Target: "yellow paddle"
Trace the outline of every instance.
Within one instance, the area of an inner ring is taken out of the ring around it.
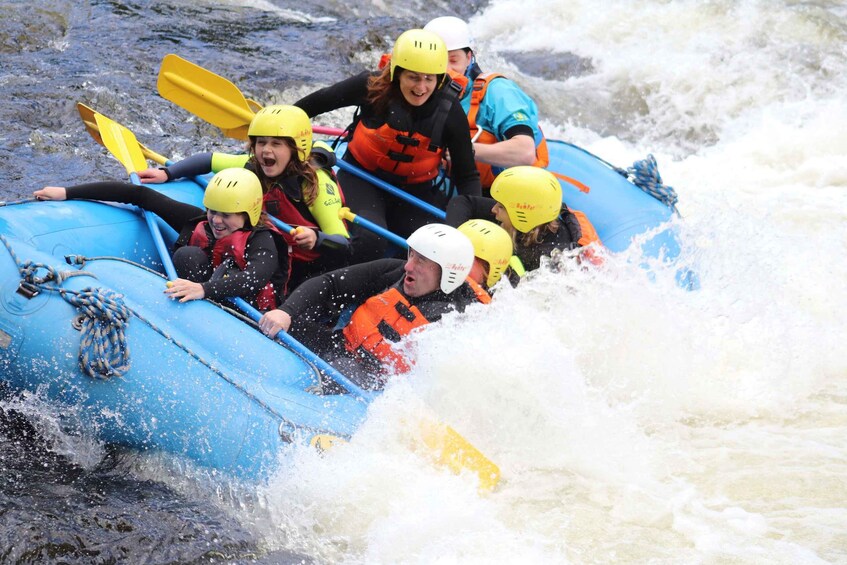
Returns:
[[[500,472],[499,467],[451,427],[431,419],[423,419],[420,425],[422,439],[432,452],[436,461],[457,473],[463,470],[468,470],[476,474],[480,480],[480,492],[492,491],[499,482]],[[145,156],[158,163],[163,164],[170,162],[167,158],[146,148],[138,143],[133,133],[125,127],[82,104],[78,104],[78,109],[88,132],[98,143],[105,146],[124,166],[133,179],[138,184],[136,171],[146,168]],[[160,253],[164,253],[163,263],[167,257],[166,267],[173,268],[163,242],[157,242]],[[149,226],[154,221],[151,214],[144,213]],[[158,233],[158,226],[151,226],[151,233]],[[168,277],[176,278],[175,273]]]
[[[147,168],[147,162],[133,133],[122,125],[102,115],[94,112],[95,123],[102,143],[118,160],[125,168],[133,184],[141,185],[137,171]],[[155,214],[141,209],[142,213],[169,279],[174,280],[177,276],[168,250],[155,219]]]
[[[234,84],[227,79],[174,54],[164,56],[158,77],[157,87],[161,96],[222,130],[224,135],[231,138],[246,140],[249,124],[255,114],[262,109],[262,105],[252,99],[246,98]],[[337,136],[343,135],[344,131],[337,128],[321,126],[312,126],[315,133]]]
[[[157,88],[160,95],[208,122],[224,130],[239,132],[241,127],[248,126],[254,115],[254,111],[247,100],[236,86],[230,81],[176,55],[170,54],[164,57],[157,80]]]
[[[78,111],[88,133],[100,144],[105,146],[100,133],[99,127],[96,122],[96,116],[98,113],[86,105],[80,102],[77,106]],[[144,157],[157,163],[162,164],[166,164],[167,158],[151,150],[139,142],[137,142]],[[131,134],[133,132],[126,130]]]
[[[492,491],[497,485],[500,479],[500,468],[451,427],[431,419],[423,419],[421,423],[422,440],[430,449],[435,456],[436,462],[446,466],[457,474],[467,469],[476,473],[480,481],[479,488],[481,492]]]
[[[222,129],[222,133],[228,138],[245,140],[248,139],[248,135],[249,123],[236,128],[226,129]],[[254,114],[261,110],[262,106],[257,102],[251,99],[245,99],[249,107],[250,107]]]
[[[147,162],[133,133],[123,126],[103,115],[95,113],[95,121],[101,136],[104,145],[124,166],[129,176],[137,178],[137,172],[147,168]]]

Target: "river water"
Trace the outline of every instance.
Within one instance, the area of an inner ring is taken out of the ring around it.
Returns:
[[[538,99],[547,135],[577,143],[622,167],[653,152],[664,178],[679,191],[683,257],[697,265],[702,289],[689,293],[675,286],[672,271],[657,266],[649,278],[629,253],[609,259],[603,273],[546,273],[499,293],[492,307],[430,328],[415,341],[421,361],[410,379],[389,388],[351,443],[320,457],[309,451],[290,453],[276,477],[261,487],[234,484],[165,455],[117,451],[57,426],[52,408],[33,399],[3,400],[0,433],[0,562],[115,563],[398,563],[847,563],[847,292],[847,10],[843,2],[820,0],[608,1],[504,0],[484,4],[449,2],[286,2],[278,0],[62,1],[0,1],[0,199],[23,198],[40,186],[123,176],[123,169],[83,130],[74,105],[80,100],[129,127],[150,148],[177,159],[201,150],[237,150],[238,144],[156,95],[155,82],[161,58],[171,51],[233,80],[248,96],[263,103],[290,102],[313,89],[372,65],[400,31],[447,13],[470,18],[483,68],[508,72]],[[404,415],[424,402],[499,464],[504,478],[497,492],[480,497],[471,477],[454,475],[430,464],[396,431]],[[346,125],[342,112],[315,120],[323,125]]]

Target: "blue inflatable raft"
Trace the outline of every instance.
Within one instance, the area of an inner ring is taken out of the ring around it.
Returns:
[[[323,396],[311,392],[319,382],[319,374],[311,362],[265,336],[238,314],[203,300],[181,304],[165,297],[165,281],[155,245],[141,215],[132,207],[85,201],[15,203],[0,207],[0,269],[4,281],[0,287],[0,370],[7,387],[16,392],[27,391],[56,405],[58,414],[75,419],[67,427],[82,430],[107,443],[180,454],[200,464],[243,479],[262,479],[273,469],[282,448],[291,443],[315,443],[327,438],[349,438],[363,419],[368,405],[354,394]],[[162,185],[164,193],[196,205],[202,202],[202,188],[186,180]],[[167,240],[177,235],[168,226],[160,224]],[[98,340],[105,341],[99,349],[104,360],[97,360]],[[113,330],[113,335],[103,336],[105,326]],[[114,329],[123,325],[116,339]]]
[[[142,215],[133,207],[88,201],[30,202],[0,204],[0,274],[0,368],[7,390],[31,393],[51,403],[73,429],[81,429],[102,441],[140,449],[161,450],[186,457],[203,466],[245,479],[266,478],[287,444],[316,444],[326,439],[349,438],[364,418],[372,393],[343,382],[349,393],[323,396],[314,392],[320,377],[314,359],[262,335],[246,317],[233,310],[203,300],[180,304],[162,294],[166,282],[156,245]],[[574,145],[552,141],[550,169],[571,180],[562,181],[565,202],[589,215],[606,247],[615,252],[627,248],[636,236],[652,229],[657,232],[645,245],[646,254],[673,261],[681,249],[670,223],[674,208],[647,194],[610,165]],[[155,186],[171,197],[201,206],[202,184],[184,179]],[[169,245],[177,236],[166,224],[158,223]]]

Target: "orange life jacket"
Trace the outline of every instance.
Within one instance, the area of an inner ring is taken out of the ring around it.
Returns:
[[[248,241],[253,234],[252,230],[239,230],[223,238],[218,239],[210,238],[207,229],[208,221],[201,221],[195,227],[191,234],[188,244],[202,248],[210,258],[211,266],[215,269],[222,264],[225,259],[232,258],[238,267],[243,271],[246,267],[246,260],[244,256],[245,249]],[[255,299],[258,308],[263,311],[274,309],[277,305],[276,296],[272,282],[268,282],[259,292]]]
[[[435,107],[429,115],[418,121],[413,120],[403,102],[392,99],[384,116],[363,116],[358,119],[347,149],[363,168],[371,172],[388,174],[396,184],[416,184],[430,181],[438,175],[444,152],[443,141],[444,126],[456,93],[453,88],[443,87],[433,93]],[[389,118],[393,124],[404,124],[407,129],[397,129],[388,122]]]
[[[474,292],[475,296],[480,303],[485,304],[489,304],[491,301],[491,295],[478,283],[474,280],[469,277],[467,277],[465,281],[470,287]]]
[[[594,248],[585,248],[592,243],[603,245],[593,225],[588,218],[583,212],[572,209],[568,209],[576,218],[580,226],[581,232],[581,236],[578,240],[578,244],[583,248],[580,252],[580,257],[594,265],[600,266],[604,260],[596,253]]]
[[[470,106],[467,116],[472,139],[476,138],[476,143],[493,144],[499,141],[493,133],[483,130],[479,133],[479,137],[476,137],[480,128],[476,125],[476,119],[482,101],[492,80],[505,76],[499,73],[482,73],[474,79],[471,93]],[[495,171],[491,165],[477,161],[477,169],[479,170],[481,183],[484,188],[489,188],[499,170]],[[536,161],[531,165],[543,168],[549,164],[549,155],[546,140],[542,134],[542,140],[536,147]]]
[[[412,363],[392,347],[390,343],[395,343],[415,329],[429,323],[417,306],[411,305],[407,298],[396,287],[392,287],[382,293],[368,299],[354,311],[349,322],[342,330],[346,340],[346,350],[375,358],[380,362],[384,372],[404,373],[410,370]],[[465,280],[474,291],[476,297],[481,303],[488,304],[492,297],[477,283],[469,278]]]

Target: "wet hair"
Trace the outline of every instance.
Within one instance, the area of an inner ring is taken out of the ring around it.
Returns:
[[[317,197],[318,189],[318,180],[315,167],[308,159],[304,162],[300,160],[297,145],[292,137],[278,137],[284,141],[291,151],[290,161],[280,176],[288,177],[293,176],[301,177],[306,181],[301,187],[303,200],[308,206],[312,205]],[[267,194],[275,180],[267,177],[259,164],[255,152],[256,136],[251,136],[248,146],[250,157],[249,161],[253,166],[262,186],[263,194]]]
[[[508,231],[514,244],[526,247],[530,247],[540,244],[546,232],[555,233],[562,227],[558,218],[547,223],[537,226],[525,233],[519,231],[512,226]]]
[[[373,106],[377,113],[382,113],[386,111],[391,94],[393,83],[390,77],[390,66],[386,65],[379,74],[369,76],[367,88],[366,101]]]

